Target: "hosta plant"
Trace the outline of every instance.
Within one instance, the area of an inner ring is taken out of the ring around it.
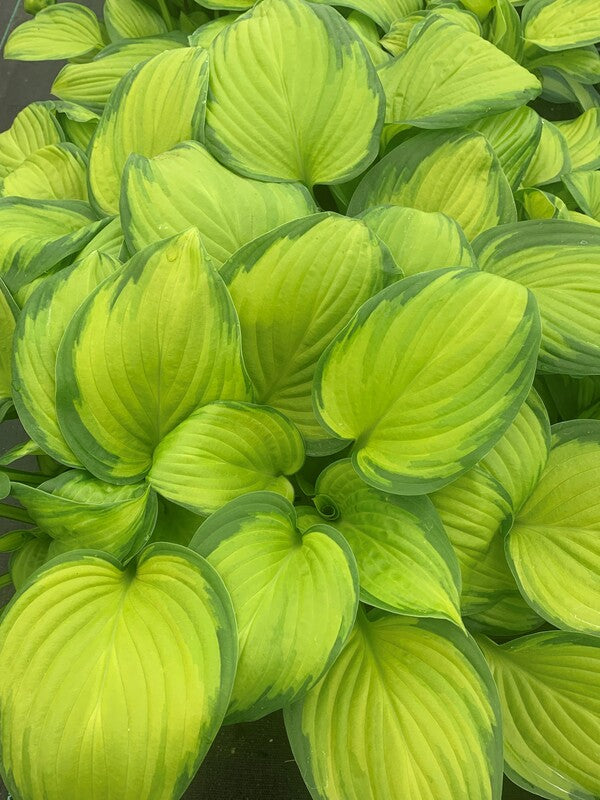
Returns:
[[[22,424],[23,442],[0,455],[0,513],[9,520],[0,547],[9,556],[1,584],[15,589],[0,622],[0,760],[2,779],[14,800],[171,800],[182,797],[221,725],[254,720],[282,708],[292,749],[313,800],[500,800],[504,773],[525,789],[552,800],[600,799],[600,99],[599,0],[350,0],[336,4],[290,0],[106,0],[102,21],[83,4],[27,0],[33,17],[11,32],[5,59],[66,60],[52,84],[53,99],[26,106],[0,138],[0,426]]]

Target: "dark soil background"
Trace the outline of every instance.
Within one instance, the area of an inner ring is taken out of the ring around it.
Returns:
[[[205,797],[214,800],[310,800],[292,756],[287,740],[281,714],[277,713],[257,722],[226,727],[222,729],[183,800],[200,800]],[[32,101],[48,99],[50,85],[62,63],[0,61],[0,132],[8,128],[17,112]],[[15,26],[29,17],[23,12],[21,0],[0,0],[0,51],[7,35]],[[0,452],[4,452],[23,438],[17,422],[9,422],[0,426]],[[507,782],[502,800],[529,800],[535,797]],[[79,0],[100,14],[103,0]],[[7,793],[0,782],[0,800],[7,800]],[[8,529],[9,524],[0,520],[0,532]]]

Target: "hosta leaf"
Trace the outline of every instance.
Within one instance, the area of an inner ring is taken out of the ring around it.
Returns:
[[[417,35],[409,41],[408,49],[400,56],[381,68],[378,73],[386,95],[386,122],[406,123],[426,128],[454,128],[482,117],[486,113],[497,113],[524,105],[540,93],[541,87],[536,77],[480,36],[434,14],[419,29]]]
[[[205,100],[208,82],[208,55],[202,48],[183,48],[164,52],[132,68],[119,82],[111,94],[91,145],[89,179],[91,195],[99,209],[108,214],[118,213],[121,175],[127,159],[132,152],[147,156],[154,156],[187,139],[204,139]]]
[[[46,146],[31,154],[4,179],[1,192],[3,196],[17,196],[43,200],[87,200],[87,158],[79,148],[69,143],[61,143]]]
[[[550,51],[574,48],[600,41],[600,8],[595,0],[530,0],[526,4],[522,15],[524,37],[527,43]]]
[[[94,252],[74,265],[47,278],[34,292],[25,304],[18,320],[15,336],[13,362],[13,393],[20,420],[28,433],[45,451],[61,462],[73,466],[79,465],[79,461],[66,442],[58,424],[56,404],[56,385],[55,372],[58,349],[64,333],[78,307],[101,281],[113,273],[120,264],[110,257]]]
[[[239,16],[239,12],[233,12],[213,19],[202,25],[188,37],[190,46],[201,47],[208,48],[212,41],[226,28],[234,22]]]
[[[560,424],[553,429],[553,441],[547,465],[535,489],[518,514],[508,540],[507,553],[523,594],[538,613],[558,627],[564,627],[600,635],[600,503],[598,499],[598,483],[600,479],[600,420],[580,420]]]
[[[521,62],[523,58],[523,42],[521,20],[511,0],[495,0],[488,24],[486,37],[490,42],[517,62]],[[529,68],[529,64],[525,65]]]
[[[95,112],[88,110],[89,116],[84,119],[82,114],[80,119],[75,119],[74,116],[60,115],[62,126],[64,129],[66,139],[82,149],[87,151],[94,134],[95,134],[99,121],[99,117]],[[77,108],[84,109],[83,105]]]
[[[538,148],[542,131],[542,121],[538,114],[529,107],[525,106],[512,111],[485,117],[469,126],[484,135],[496,154],[503,171],[510,183],[513,190],[517,189]]]
[[[168,501],[158,496],[158,511],[156,523],[150,541],[159,542],[173,542],[184,546],[188,546],[195,533],[204,520],[203,517],[189,510]]]
[[[86,243],[105,226],[108,220],[98,220],[89,205],[80,201],[32,200],[21,198],[1,198],[0,203],[0,274],[10,290],[14,292],[68,259],[81,250]]]
[[[203,254],[197,232],[193,230],[150,247],[133,257],[123,270],[105,281],[79,308],[62,341],[57,364],[57,402],[60,425],[65,438],[83,465],[98,478],[117,483],[136,482],[149,470],[155,446],[198,406],[216,399],[246,399],[249,390],[241,360],[239,326],[233,305],[221,280]]]
[[[424,0],[346,0],[335,4],[355,9],[364,14],[372,19],[382,28],[387,31],[395,20],[409,15],[419,10],[423,9],[425,4]]]
[[[519,194],[519,198],[522,205],[525,217],[529,219],[570,219],[569,215],[569,211],[562,199],[556,196],[537,188],[530,187],[522,190]]]
[[[133,251],[193,226],[198,228],[208,254],[218,267],[244,244],[281,224],[317,211],[316,206],[305,187],[298,185],[257,181],[237,175],[224,167],[199,143],[187,142],[151,159],[136,155],[130,157],[124,172],[121,210],[128,246]]]
[[[218,159],[236,171],[252,177],[303,182],[308,185],[340,182],[359,174],[376,157],[383,120],[383,93],[373,65],[358,37],[337,11],[327,6],[312,5],[301,0],[264,0],[214,39],[210,49],[210,88],[207,109],[207,142]],[[255,47],[259,47],[261,57],[257,58]]]
[[[566,141],[570,158],[570,165],[573,170],[588,169],[593,169],[600,166],[600,108],[591,108],[575,119],[554,123]]]
[[[240,656],[227,721],[256,719],[297,699],[321,677],[339,653],[352,628],[358,601],[358,578],[353,556],[344,538],[326,524],[317,525],[301,534],[297,528],[294,508],[288,501],[271,493],[257,492],[235,500],[215,514],[202,526],[192,541],[191,547],[203,555],[221,576],[231,596],[238,624]]]
[[[121,226],[121,221],[119,217],[115,217],[110,221],[93,237],[89,241],[79,254],[78,258],[81,259],[92,254],[95,251],[112,257],[119,260],[125,260],[127,256],[124,244],[124,238]]]
[[[600,170],[592,171],[582,170],[563,176],[563,182],[583,212],[600,222]]]
[[[374,487],[400,494],[421,494],[442,487],[470,468],[496,443],[512,421],[530,389],[539,343],[539,320],[533,297],[521,286],[474,270],[440,270],[406,278],[385,290],[365,304],[320,360],[315,381],[315,407],[325,426],[340,437],[355,440],[352,457],[355,468]]]
[[[161,36],[163,37],[150,37],[137,41],[122,42],[103,49],[92,61],[67,64],[58,74],[52,86],[52,93],[60,98],[96,108],[102,108],[107,102],[112,91],[123,76],[131,69],[141,62],[164,51],[182,48],[182,43],[174,37]],[[148,5],[148,11],[152,10]]]
[[[193,552],[175,545],[153,545],[145,550],[136,566],[123,572],[117,562],[93,551],[68,554],[52,561],[31,579],[5,612],[0,629],[0,711],[2,718],[2,777],[10,793],[17,797],[43,797],[49,800],[73,800],[100,794],[104,800],[168,800],[182,795],[213,739],[225,713],[235,671],[236,650],[234,617],[228,595],[214,570]]]
[[[533,388],[512,423],[493,449],[478,464],[499,482],[509,495],[514,510],[518,511],[534,489],[546,464],[550,446],[550,425],[546,409],[539,395]]]
[[[409,16],[397,19],[393,22],[389,30],[381,40],[381,43],[391,55],[398,56],[404,52],[407,48],[411,34],[416,25],[423,22],[426,17],[426,12],[417,11]]]
[[[600,267],[600,229],[560,220],[537,220],[522,222],[485,233],[474,242],[474,249],[481,268],[522,284],[530,289],[537,299],[542,320],[542,341],[538,366],[542,371],[567,373],[577,375],[600,372],[600,322],[597,311],[597,278]]]
[[[488,607],[516,588],[515,584],[504,554],[504,536],[512,525],[512,507],[509,496],[496,479],[479,467],[474,467],[455,481],[432,494],[431,499],[442,521],[459,561],[462,577],[461,609],[466,615]]]
[[[548,407],[552,407],[555,411],[555,418],[551,421],[570,420],[578,417],[593,418],[593,411],[600,403],[600,375],[593,375],[581,377],[574,377],[566,375],[539,374],[536,378],[536,384],[539,384],[538,391],[543,392],[544,401]]]
[[[340,460],[328,467],[317,480],[315,503],[324,518],[340,531],[352,549],[357,561],[363,602],[391,611],[409,615],[445,618],[461,624],[459,607],[460,585],[460,570],[449,540],[429,499],[425,497],[397,497],[383,493],[365,484],[355,472],[349,460]]]
[[[426,132],[407,140],[392,150],[376,165],[368,171],[356,190],[348,207],[348,214],[355,215],[374,206],[390,204],[446,213],[460,224],[469,240],[483,231],[498,225],[516,221],[516,209],[510,186],[491,147],[481,134],[466,132]]]
[[[565,74],[584,84],[594,84],[600,80],[600,55],[596,47],[591,46],[553,52],[538,51],[535,55],[530,55],[527,60],[528,66],[532,68],[539,68],[548,67],[556,69]]]
[[[469,630],[483,633],[493,636],[514,636],[520,634],[529,633],[538,629],[544,624],[544,621],[528,604],[517,589],[503,596],[503,597],[491,606],[464,618],[465,623]]]
[[[15,319],[18,313],[18,309],[4,283],[0,278],[0,406],[12,403],[11,395],[12,391],[11,383],[12,375],[12,368],[11,363],[15,325]]]
[[[33,574],[51,557],[51,550],[55,542],[48,536],[37,531],[32,534],[22,547],[11,555],[10,562],[10,576],[16,590],[19,591]]]
[[[199,408],[162,440],[155,451],[148,481],[161,495],[200,514],[209,514],[239,496],[249,492],[265,490],[281,494],[290,500],[294,499],[294,489],[287,477],[300,469],[304,460],[304,449],[302,439],[295,427],[283,415],[271,408],[243,403],[212,403]]]
[[[547,120],[542,119],[541,136],[535,152],[522,179],[523,186],[534,186],[552,183],[562,175],[571,171],[571,163],[568,146],[564,136],[557,126]]]
[[[4,178],[30,155],[46,145],[56,144],[62,140],[63,133],[52,110],[42,103],[33,103],[22,110],[16,115],[10,128],[0,134],[0,178]]]
[[[82,56],[99,50],[104,44],[101,30],[95,13],[79,3],[63,2],[43,9],[32,19],[18,26],[9,36],[4,49],[4,58],[11,59],[33,61],[58,60]]]
[[[474,256],[464,233],[457,222],[445,214],[438,212],[429,212],[398,206],[380,206],[369,209],[358,216],[388,247],[395,261],[407,276],[443,267],[477,267]]]
[[[363,43],[373,63],[376,67],[388,61],[390,57],[389,53],[384,50],[380,43],[380,35],[376,24],[372,19],[357,11],[352,11],[347,18],[347,22],[357,34]]]
[[[257,401],[278,409],[292,420],[306,439],[309,453],[315,454],[339,450],[339,441],[332,438],[318,423],[312,405],[311,391],[317,362],[327,347],[364,302],[400,275],[387,251],[364,223],[326,212],[294,221],[254,241],[236,253],[222,271],[240,318],[245,363],[254,385]]]
[[[483,658],[473,641],[447,622],[415,619],[378,613],[368,618],[361,614],[353,632],[337,661],[318,685],[303,700],[285,711],[286,726],[292,749],[313,798],[317,800],[454,800],[467,797],[479,800],[496,800],[501,794],[502,752],[497,692]]]
[[[54,539],[59,546],[54,552],[82,549],[96,549],[108,553],[121,560],[134,556],[151,534],[157,515],[157,498],[147,484],[120,486],[103,483],[81,470],[69,470],[35,488],[23,484],[13,483],[12,493],[26,509],[30,517],[39,528]]]
[[[106,0],[103,11],[107,30],[112,41],[117,41],[123,39],[132,39],[166,33],[168,29],[165,21],[156,10],[142,0]]]
[[[584,635],[554,631],[547,631],[522,638],[499,646],[482,637],[477,641],[483,649],[499,690],[503,721],[505,771],[515,783],[553,800],[592,799],[600,795],[600,656],[600,641]]]

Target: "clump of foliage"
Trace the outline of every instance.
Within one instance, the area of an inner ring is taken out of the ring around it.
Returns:
[[[497,800],[504,770],[515,782],[546,798],[600,798],[600,99],[599,0],[529,0],[521,9],[507,0],[350,0],[339,7],[302,0],[203,0],[106,0],[103,22],[81,4],[28,0],[36,16],[10,34],[6,59],[68,59],[53,83],[55,99],[28,105],[0,137],[0,420],[18,417],[29,438],[0,458],[1,513],[16,524],[0,541],[11,562],[2,582],[17,589],[0,623],[0,759],[4,781],[15,800],[168,800],[181,797],[222,723],[253,720],[283,707],[292,749],[314,800]],[[38,469],[23,469],[23,456],[37,457]]]

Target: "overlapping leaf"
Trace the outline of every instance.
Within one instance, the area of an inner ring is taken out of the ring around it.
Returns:
[[[32,20],[20,25],[9,35],[4,51],[4,57],[10,59],[34,61],[57,60],[82,56],[99,50],[104,44],[102,32],[95,14],[88,8],[78,3],[65,2],[42,9]]]

